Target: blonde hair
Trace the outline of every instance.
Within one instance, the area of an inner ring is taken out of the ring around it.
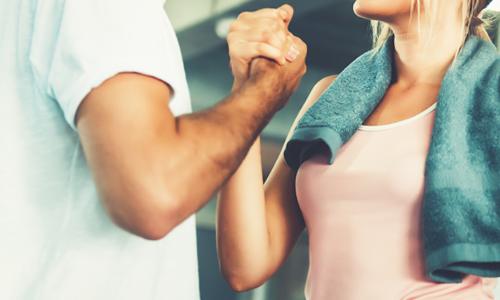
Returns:
[[[489,20],[484,20],[481,13],[486,5],[486,0],[455,0],[461,2],[461,8],[460,15],[462,23],[462,31],[463,41],[461,47],[469,35],[474,34],[486,40],[491,41],[485,27],[489,24]],[[421,23],[424,21],[431,26],[425,38],[428,42],[431,38],[430,34],[434,32],[433,28],[436,22],[438,7],[436,3],[444,0],[412,0],[411,6],[412,8],[410,19],[414,18],[416,8],[416,13],[418,29],[419,34],[421,34]],[[372,21],[373,45],[375,49],[380,48],[393,33],[389,25],[380,21]],[[425,7],[425,13],[423,13],[423,7]]]

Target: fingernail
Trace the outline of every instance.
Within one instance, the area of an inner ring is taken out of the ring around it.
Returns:
[[[300,52],[293,44],[290,48],[290,49],[287,54],[287,59],[291,60],[295,60],[298,56],[300,53]]]
[[[293,61],[298,57],[298,53],[293,51],[289,51],[286,56],[287,60],[292,61]]]

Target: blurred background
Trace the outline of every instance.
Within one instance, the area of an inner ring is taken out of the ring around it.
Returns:
[[[227,95],[233,81],[229,69],[225,37],[229,25],[240,12],[254,10],[266,7],[277,7],[285,3],[293,5],[296,12],[291,28],[294,33],[302,38],[309,45],[308,73],[288,106],[281,111],[266,128],[262,136],[263,146],[263,164],[266,175],[272,166],[281,148],[292,122],[314,84],[325,76],[338,73],[357,57],[371,47],[371,36],[368,22],[357,18],[352,11],[353,0],[292,0],[286,1],[259,0],[166,0],[165,8],[178,34],[183,54],[194,107],[197,111],[214,104]],[[215,201],[211,201],[198,215],[198,247],[202,300],[288,300],[304,299],[304,285],[308,267],[307,235],[304,234],[286,263],[276,275],[265,286],[250,292],[239,294],[233,293],[220,275],[216,257],[215,238]],[[493,40],[499,45],[499,28],[497,23],[489,30]],[[499,15],[500,0],[493,0],[489,14],[495,16]],[[497,298],[500,297],[500,287]]]

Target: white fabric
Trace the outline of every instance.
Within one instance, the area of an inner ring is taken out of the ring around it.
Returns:
[[[161,241],[151,242],[134,236],[118,228],[110,221],[99,200],[73,124],[75,113],[85,95],[104,80],[120,72],[132,71],[156,77],[173,86],[175,94],[170,106],[175,115],[191,112],[191,106],[181,56],[175,34],[162,9],[162,0],[1,0],[0,6],[0,174],[0,299],[18,300],[119,299],[154,299],[199,300],[197,270],[195,224],[193,216]]]

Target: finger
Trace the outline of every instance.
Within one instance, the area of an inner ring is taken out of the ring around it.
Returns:
[[[285,57],[285,58],[288,62],[292,62],[296,60],[301,55],[301,51],[295,46],[292,43],[292,45],[289,49]]]
[[[259,18],[266,17],[271,18],[280,19],[284,22],[287,18],[287,12],[284,13],[278,9],[274,8],[265,8],[256,11],[247,16],[253,18]]]
[[[296,36],[292,35],[293,44],[295,45],[301,54],[302,55],[304,56],[307,55],[308,48],[306,43],[303,40]]]
[[[281,49],[285,49],[286,44],[290,42],[285,31],[280,31],[272,32],[265,28],[253,28],[250,30],[234,32],[229,34],[227,39],[230,44],[236,43],[247,42],[253,42],[266,43],[276,48]]]
[[[293,62],[300,54],[299,50],[298,50],[297,46],[295,46],[293,37],[291,36],[293,35],[289,35],[287,38],[287,42],[283,50],[285,53],[285,59],[289,62]]]
[[[285,4],[278,8],[280,14],[283,19],[283,20],[287,26],[288,26],[293,18],[294,14],[294,9],[291,5],[287,4]]]
[[[256,42],[254,43],[242,43],[237,47],[233,48],[230,54],[231,57],[245,61],[250,61],[256,58],[261,57],[267,58],[274,61],[281,65],[285,65],[286,61],[281,49],[276,48],[265,43],[260,43]]]
[[[291,49],[290,51],[296,51],[296,59],[300,58],[301,59],[305,59],[306,55],[307,57],[308,48],[307,50],[307,45],[304,41],[297,37],[291,34],[290,35],[290,36],[292,40],[292,44],[295,49]]]
[[[258,10],[254,12],[246,13],[241,14],[242,19],[249,19],[262,18],[264,17],[278,19],[282,21],[283,23],[288,24],[293,17],[294,12],[293,8],[289,5],[284,5],[276,9],[272,8],[266,8]]]
[[[249,31],[252,30],[259,31],[257,30],[276,32],[287,32],[286,24],[280,20],[276,18],[268,17],[261,17],[257,18],[254,18],[238,20],[232,23],[229,29],[229,32]]]

